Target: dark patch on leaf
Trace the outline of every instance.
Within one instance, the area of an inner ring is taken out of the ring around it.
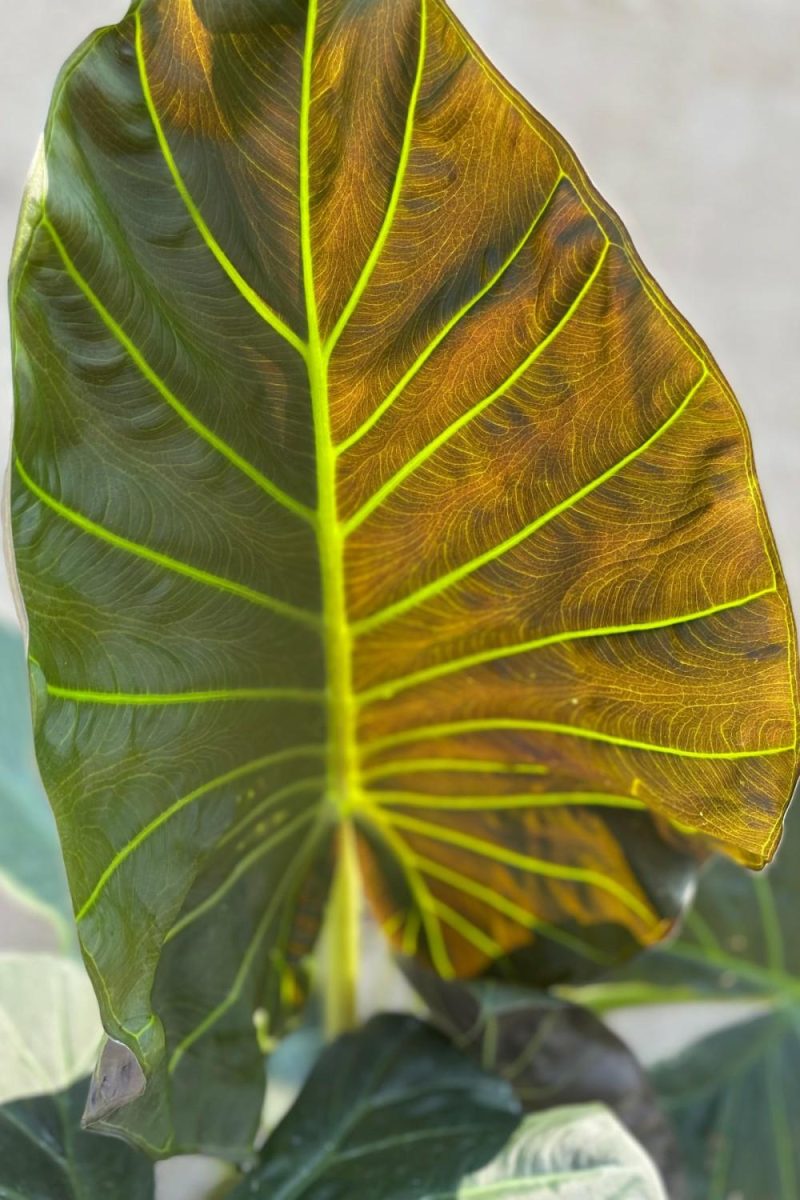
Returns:
[[[82,1123],[86,1128],[99,1123],[143,1095],[146,1087],[146,1079],[138,1060],[130,1049],[121,1043],[109,1038],[104,1046],[91,1081]]]

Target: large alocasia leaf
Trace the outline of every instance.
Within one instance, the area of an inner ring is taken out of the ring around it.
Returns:
[[[648,1157],[609,1115],[600,1109],[563,1109],[523,1122],[509,1085],[484,1073],[430,1028],[411,1018],[385,1016],[374,1019],[364,1030],[341,1039],[326,1051],[295,1105],[264,1147],[259,1165],[230,1200],[346,1200],[361,1195],[390,1200],[477,1200],[481,1197],[594,1200],[663,1200],[663,1191]]]
[[[547,981],[660,938],[682,905],[692,867],[680,840],[692,830],[753,865],[770,857],[796,770],[792,623],[739,409],[705,347],[668,304],[561,139],[500,79],[439,0],[138,0],[126,20],[91,39],[63,72],[25,209],[12,274],[17,401],[13,517],[18,572],[29,615],[40,765],[56,811],[84,948],[111,1035],[140,1061],[150,1085],[117,1122],[158,1153],[192,1145],[242,1147],[253,1133],[263,1080],[251,1016],[261,1006],[274,1032],[298,994],[295,964],[315,938],[335,827],[356,831],[366,889],[394,944],[451,977],[495,968]],[[192,1113],[199,1085],[240,1099],[207,1104],[198,1131]],[[105,1073],[108,1107],[129,1097]]]

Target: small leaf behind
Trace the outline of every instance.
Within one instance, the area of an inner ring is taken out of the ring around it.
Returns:
[[[578,1108],[564,1108],[530,1117],[518,1128],[504,1152],[488,1166],[464,1182],[456,1194],[458,1200],[477,1200],[502,1197],[507,1200],[667,1200],[656,1171],[644,1152],[607,1111],[598,1106]],[[443,1196],[434,1200],[450,1200]]]
[[[146,1158],[119,1141],[81,1132],[80,1119],[88,1084],[85,1078],[67,1091],[12,1103],[0,1108],[0,1196],[9,1200],[154,1200],[154,1170]]]
[[[608,1113],[598,1108],[564,1109],[520,1122],[518,1108],[506,1083],[483,1072],[429,1027],[409,1017],[384,1016],[373,1019],[361,1032],[341,1039],[323,1055],[296,1105],[264,1148],[259,1168],[232,1195],[231,1200],[346,1200],[359,1196],[396,1200],[476,1200],[488,1196],[522,1200],[532,1197],[565,1200],[665,1200],[657,1173],[645,1154]]]
[[[751,999],[767,1007],[757,1019],[742,1022],[695,1043],[672,1061],[659,1065],[653,1075],[655,1087],[676,1127],[688,1175],[692,1200],[734,1196],[739,1200],[797,1200],[800,1190],[800,939],[797,934],[800,905],[800,809],[790,810],[782,845],[773,865],[757,877],[723,860],[713,864],[704,876],[681,937],[665,948],[649,952],[604,984],[587,991],[603,1005],[663,1000],[671,995],[710,1000]]]
[[[403,969],[430,1009],[438,1025],[475,1061],[508,1081],[527,1112],[539,1112],[565,1105],[600,1103],[607,1105],[651,1155],[669,1184],[671,1200],[684,1200],[684,1183],[675,1136],[644,1070],[630,1049],[590,1011],[547,994],[491,982],[467,985],[446,982],[406,960]]]
[[[329,1200],[349,1200],[357,1195],[391,1200],[436,1194],[454,1196],[462,1178],[494,1159],[519,1124],[520,1110],[507,1083],[487,1075],[451,1046],[442,1034],[410,1017],[381,1015],[356,1034],[344,1036],[323,1054],[296,1104],[266,1144],[258,1169],[233,1195],[232,1200],[310,1200],[323,1195]]]
[[[717,1196],[742,1200],[796,1200],[800,1192],[800,1010],[796,1007],[772,1010],[768,1015],[727,1028],[693,1045],[673,1061],[654,1070],[654,1082],[678,1130],[693,1200],[708,1200]]]
[[[0,954],[0,1103],[65,1089],[91,1070],[102,1035],[96,1000],[85,972],[71,959],[42,955]]]

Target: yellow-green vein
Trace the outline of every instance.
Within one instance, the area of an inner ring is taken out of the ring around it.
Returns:
[[[216,906],[219,902],[251,868],[272,850],[300,829],[318,817],[318,809],[309,809],[278,829],[255,846],[253,850],[238,862],[235,868],[215,890],[191,911],[180,918],[169,931],[164,940],[166,945],[187,927]]]
[[[354,637],[366,633],[432,598],[524,541],[555,518],[573,507],[641,456],[664,435],[681,416],[708,378],[708,369],[705,368],[699,380],[665,421],[641,444],[601,474],[509,538],[412,593],[352,625]]]
[[[363,793],[373,805],[419,808],[434,811],[496,811],[520,809],[541,809],[567,807],[594,807],[646,811],[648,806],[633,797],[595,792],[554,792],[514,794],[476,795],[462,795],[455,797],[407,791],[367,791]]]
[[[313,71],[319,0],[309,0],[303,61],[299,129],[299,189],[302,273],[308,328],[307,364],[315,440],[318,506],[317,534],[322,588],[324,641],[328,686],[328,744],[326,804],[328,816],[339,823],[339,847],[326,920],[328,943],[331,949],[326,987],[326,1027],[329,1034],[341,1033],[355,1023],[356,1007],[354,963],[358,962],[360,921],[353,830],[346,817],[348,796],[355,784],[358,767],[355,733],[350,630],[347,610],[343,556],[343,535],[338,515],[336,457],[333,445],[329,404],[329,365],[331,349],[323,346],[315,284],[311,205],[311,158],[310,137]]]
[[[385,815],[375,808],[361,805],[358,810],[357,818],[359,822],[365,822],[384,843],[400,866],[419,914],[433,965],[443,979],[454,979],[456,974],[448,953],[439,920],[434,910],[434,902],[427,885],[413,865],[408,849],[386,820]]]
[[[730,1169],[737,1143],[733,1136],[713,1137],[709,1167],[710,1175],[708,1182],[708,1200],[730,1200]],[[744,1079],[727,1079],[722,1101],[715,1114],[715,1123],[718,1130],[724,1130],[731,1114],[742,1101],[744,1089]],[[671,1108],[678,1107],[674,1099],[671,1104],[666,1105],[668,1114]],[[750,1102],[748,1095],[748,1108]]]
[[[489,407],[508,393],[511,389],[530,369],[569,324],[580,308],[602,270],[608,254],[609,243],[606,239],[603,250],[593,270],[583,285],[575,299],[555,326],[503,383],[489,395],[474,405],[428,443],[375,492],[346,523],[345,532],[348,536],[365,521],[396,489],[445,444]]]
[[[399,775],[434,772],[448,772],[474,774],[495,774],[530,775],[540,776],[549,774],[549,768],[541,764],[494,761],[479,759],[427,758],[389,761],[361,771],[360,777],[363,782]]]
[[[605,964],[610,961],[607,955],[572,935],[537,917],[527,909],[515,903],[493,889],[458,871],[412,851],[408,847],[407,852],[420,871],[461,892],[488,905],[520,926],[565,947],[598,964]]]
[[[62,261],[67,273],[142,375],[189,428],[225,458],[238,470],[279,504],[313,526],[316,520],[315,513],[275,484],[195,416],[187,406],[182,403],[152,367],[141,351],[129,337],[100,299],[75,264],[53,224],[45,215],[42,221]]]
[[[195,1029],[182,1040],[171,1055],[168,1065],[168,1074],[174,1074],[187,1050],[209,1031],[218,1020],[235,1004],[239,997],[258,953],[262,942],[288,890],[301,875],[313,853],[315,842],[312,836],[308,852],[296,865],[294,871],[288,870],[281,881],[276,887],[270,903],[264,913],[249,944],[231,987],[221,1002],[211,1010]]]
[[[583,1195],[591,1195],[593,1179],[604,1187],[603,1179],[612,1173],[608,1167],[589,1165],[569,1168],[561,1171],[528,1175],[520,1174],[511,1179],[494,1182],[459,1186],[458,1200],[517,1200],[522,1196],[533,1196],[537,1192],[544,1196],[548,1190],[552,1196],[562,1191],[562,1185],[574,1192],[579,1177],[589,1180]],[[450,1200],[443,1192],[431,1195],[430,1200]],[[640,1196],[642,1184],[640,1170],[636,1183]],[[630,1197],[634,1196],[626,1184],[622,1184]],[[652,1192],[652,1186],[648,1183],[648,1190]],[[628,1182],[634,1182],[632,1177]],[[616,1191],[621,1196],[623,1192]]]
[[[247,811],[243,818],[220,838],[216,845],[218,849],[241,836],[253,823],[258,821],[266,811],[271,810],[279,803],[305,791],[316,790],[320,795],[324,794],[327,777],[317,776],[293,781],[282,787],[277,791],[268,795]]]
[[[420,25],[418,58],[398,164],[386,214],[374,245],[350,298],[325,344],[325,353],[330,356],[357,307],[379,262],[395,220],[411,154],[416,113],[424,75],[427,45],[427,0],[420,0]]]
[[[21,1134],[29,1145],[45,1155],[61,1172],[69,1190],[74,1195],[78,1195],[77,1187],[81,1186],[75,1177],[67,1158],[56,1150],[57,1143],[51,1136],[39,1134],[35,1126],[28,1125],[27,1121],[17,1116],[13,1104],[5,1104],[0,1110],[0,1120],[12,1126],[16,1134]],[[26,1189],[26,1193],[9,1188],[6,1183],[0,1183],[0,1199],[5,1200],[30,1200],[31,1193]],[[56,1093],[52,1098],[52,1102],[60,1111],[65,1132],[69,1131],[71,1124],[71,1116],[63,1112],[65,1101],[62,1093]],[[45,1081],[40,1087],[44,1092],[49,1086],[49,1081]],[[33,1063],[40,1073],[41,1068],[34,1059]],[[56,1183],[53,1178],[51,1186]],[[13,1028],[9,1021],[9,1028]]]
[[[387,938],[391,939],[402,929],[406,922],[407,915],[407,911],[400,909],[393,916],[384,921],[381,927],[384,934]]]
[[[464,940],[490,959],[495,959],[503,955],[503,947],[492,938],[486,934],[477,926],[437,897],[433,897],[432,901],[434,914],[438,920],[454,931]]]
[[[48,162],[51,150],[54,130],[68,86],[108,31],[104,27],[93,32],[61,72],[53,94],[43,136],[38,146],[23,198],[19,223],[12,249],[9,276],[11,290],[9,307],[12,338],[12,361],[15,372],[17,351],[19,340],[16,329],[16,315],[20,291],[25,277],[27,264],[36,241],[36,234],[45,217],[44,205],[48,183]]]
[[[141,10],[137,9],[135,16],[136,30],[136,53],[143,95],[161,152],[177,190],[204,243],[240,294],[264,321],[302,356],[306,355],[306,344],[263,300],[235,267],[214,236],[189,191],[179,170],[162,125],[150,87],[145,56]]]
[[[146,825],[123,847],[119,850],[100,876],[94,888],[77,913],[75,921],[80,922],[86,918],[97,903],[108,882],[130,856],[150,837],[184,809],[211,793],[269,767],[307,757],[320,757],[324,752],[324,747],[317,745],[305,745],[284,749],[251,761],[209,781],[177,800]]]
[[[711,969],[725,971],[732,977],[738,976],[757,985],[760,989],[760,995],[769,999],[779,994],[783,1001],[788,997],[795,1003],[800,1003],[800,981],[797,977],[750,962],[722,949],[718,951],[694,945],[681,939],[671,944],[660,953],[676,960],[686,959],[707,970]]]
[[[422,926],[420,911],[414,907],[408,914],[404,923],[401,942],[401,952],[408,956],[416,955],[418,951],[420,933]]]
[[[336,454],[343,454],[364,437],[383,416],[402,394],[454,328],[493,290],[521,254],[547,212],[565,176],[562,171],[558,176],[542,207],[519,241],[497,271],[479,291],[450,318],[419,355],[394,388],[369,417],[350,435],[336,447]]]
[[[84,532],[105,542],[117,549],[214,589],[232,594],[246,601],[313,628],[319,628],[319,617],[315,614],[231,580],[208,572],[114,533],[56,499],[34,481],[17,457],[15,463],[16,469],[23,483],[34,496],[59,516]]]
[[[729,751],[695,751],[675,747],[643,742],[582,727],[541,721],[500,717],[459,721],[438,725],[408,729],[370,742],[362,743],[362,747],[370,756],[395,746],[452,736],[498,731],[527,731],[581,738],[632,749],[702,760],[734,760],[773,756],[793,751],[795,746],[782,746],[765,749]]]
[[[443,662],[407,675],[391,679],[356,695],[359,706],[389,699],[399,693],[424,683],[487,663],[501,660],[574,640],[597,638],[660,630],[705,619],[730,610],[739,608],[776,592],[773,585],[732,601],[719,603],[701,610],[669,618],[564,632],[506,646],[496,647],[457,659]]]
[[[343,564],[343,537],[338,515],[336,487],[336,463],[331,434],[328,387],[329,355],[322,344],[314,275],[311,211],[310,120],[312,98],[312,79],[319,0],[309,0],[303,65],[300,116],[299,179],[301,242],[304,296],[308,316],[309,338],[307,358],[315,436],[318,504],[318,523],[317,527],[323,598],[323,621],[328,672],[328,801],[338,816],[342,813],[357,773],[357,757],[355,747],[350,629],[347,613]]]
[[[115,706],[147,707],[187,705],[223,702],[253,702],[322,703],[326,697],[323,691],[298,688],[251,688],[229,689],[176,693],[129,693],[73,689],[47,683],[47,693],[54,698],[80,704]]]
[[[493,860],[529,873],[548,878],[594,887],[613,896],[633,914],[644,921],[651,922],[654,916],[653,910],[615,880],[594,870],[567,866],[520,853],[462,832],[453,828],[422,820],[392,811],[383,814],[383,819],[393,826],[452,847],[459,848],[484,858]]]

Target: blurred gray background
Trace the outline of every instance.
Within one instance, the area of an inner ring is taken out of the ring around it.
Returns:
[[[566,135],[601,191],[625,220],[645,260],[670,296],[708,342],[738,394],[752,428],[761,479],[792,592],[800,599],[800,495],[793,467],[800,461],[800,403],[795,393],[800,375],[800,83],[796,61],[800,38],[800,4],[795,0],[450,0],[453,8],[512,82]],[[2,0],[6,52],[0,82],[0,259],[10,255],[20,197],[59,65],[87,32],[122,16],[126,0]],[[707,1023],[650,1011],[639,1029],[627,1025],[626,1033],[640,1050],[668,1050]],[[0,465],[7,459],[12,406],[6,297],[0,317]],[[0,945],[34,942],[35,929],[3,913],[0,901]],[[187,1178],[160,1181],[163,1197],[195,1197],[198,1186]],[[0,565],[0,618],[13,619],[14,609],[7,577]]]

